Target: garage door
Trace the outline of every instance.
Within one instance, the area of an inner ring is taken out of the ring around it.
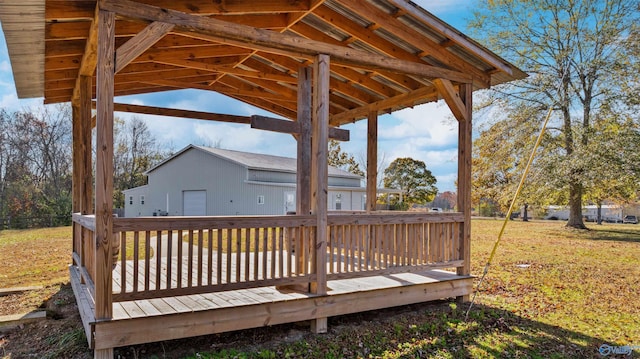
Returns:
[[[183,216],[202,216],[206,215],[206,190],[198,190],[196,191],[183,191]]]

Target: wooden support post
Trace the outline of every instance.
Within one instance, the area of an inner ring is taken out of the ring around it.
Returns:
[[[312,189],[312,213],[316,215],[315,269],[316,281],[311,284],[311,292],[316,294],[325,295],[327,291],[327,275],[326,271],[327,253],[327,227],[328,223],[327,214],[328,180],[328,136],[329,114],[329,82],[330,78],[329,61],[329,55],[318,55],[314,63],[313,120],[312,143],[313,147],[312,160],[312,181],[314,185]],[[327,317],[312,320],[312,331],[316,333],[325,333],[327,329]]]
[[[112,212],[113,204],[113,128],[114,124],[113,111],[114,81],[115,22],[115,13],[99,10],[98,17],[98,53],[96,94],[97,110],[96,130],[97,134],[96,157],[96,167],[95,210],[96,218],[95,231],[96,247],[95,270],[95,320],[107,320],[112,318],[112,277],[113,218]],[[97,350],[93,353],[95,358],[113,358],[113,348]]]
[[[92,163],[93,159],[92,152],[92,128],[91,124],[92,120],[92,80],[91,76],[80,76],[80,98],[79,102],[81,122],[80,135],[80,150],[83,157],[81,164],[83,167],[81,171],[82,173],[80,193],[80,214],[89,214],[94,213],[93,198],[93,167]]]
[[[300,126],[300,132],[297,138],[297,172],[296,201],[296,211],[298,215],[308,215],[311,210],[311,123],[312,91],[312,67],[301,67],[298,72],[298,85],[297,120]]]
[[[76,213],[81,211],[81,205],[80,203],[82,194],[81,191],[83,177],[82,170],[82,160],[84,157],[82,153],[81,146],[82,129],[81,126],[81,111],[79,102],[77,101],[72,102],[72,213]],[[82,258],[81,247],[81,235],[79,235],[81,232],[77,230],[78,225],[74,222],[72,225],[72,253],[78,253]]]
[[[73,153],[72,196],[72,212],[75,213],[87,214],[92,212],[91,206],[92,202],[92,189],[91,160],[92,162],[91,149],[91,77],[80,75],[78,82],[79,90],[79,98],[72,102],[73,140],[73,144],[72,149]],[[76,264],[84,266],[84,253],[82,249],[82,245],[85,231],[76,229],[77,224],[73,223],[73,252],[79,254],[82,262]],[[81,238],[76,238],[79,233]]]
[[[466,116],[458,119],[459,125],[458,148],[458,194],[457,199],[458,211],[462,212],[464,216],[464,221],[462,230],[460,234],[459,251],[465,265],[457,269],[457,275],[470,275],[470,243],[471,233],[470,229],[471,221],[471,180],[472,134],[472,85],[460,85],[459,94],[460,98],[465,106]],[[470,300],[469,295],[458,297],[459,301],[466,302]]]
[[[372,212],[376,210],[377,194],[377,175],[378,167],[377,169],[378,161],[377,152],[378,138],[378,114],[376,110],[369,111],[368,120],[367,155],[367,173],[366,206],[367,212]]]

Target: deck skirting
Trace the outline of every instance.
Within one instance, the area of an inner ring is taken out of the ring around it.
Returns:
[[[441,270],[432,270],[421,273],[404,273],[328,281],[328,295],[318,295],[273,287],[265,287],[214,293],[121,302],[114,303],[114,316],[112,320],[96,322],[93,316],[93,303],[85,285],[81,285],[77,267],[70,268],[73,289],[79,304],[79,309],[89,343],[95,350],[225,332],[315,319],[417,303],[468,295],[472,290],[472,278]]]

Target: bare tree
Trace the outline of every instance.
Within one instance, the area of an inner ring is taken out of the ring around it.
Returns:
[[[124,197],[122,191],[126,189],[132,188],[146,184],[147,179],[144,172],[163,159],[167,155],[160,148],[147,125],[140,117],[134,117],[130,120],[116,119],[114,130],[115,145],[114,152],[114,205],[117,208],[123,208],[124,204]]]

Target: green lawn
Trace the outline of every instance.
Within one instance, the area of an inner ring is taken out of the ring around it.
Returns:
[[[467,321],[464,316],[469,305],[446,301],[356,314],[329,319],[329,334],[311,335],[306,326],[286,325],[116,349],[116,353],[124,357],[167,358],[181,357],[194,358],[431,358],[495,358],[604,358],[597,350],[603,345],[640,347],[640,225],[609,224],[600,226],[590,224],[591,231],[567,230],[562,222],[547,221],[533,222],[510,221],[496,256]],[[6,265],[0,266],[0,282],[8,286],[41,284],[50,286],[65,280],[71,247],[69,228],[58,230],[0,232],[0,259]],[[498,220],[473,220],[472,225],[472,273],[480,276],[502,223]],[[3,343],[0,339],[0,353],[19,358],[19,339]],[[54,334],[62,338],[70,333],[62,332]]]
[[[598,226],[593,224],[590,231],[567,230],[562,222],[532,222],[510,221],[482,289],[478,294],[475,304],[467,321],[464,316],[469,304],[444,303],[412,306],[400,311],[387,310],[329,319],[330,333],[323,336],[304,335],[303,339],[289,343],[278,343],[265,348],[256,348],[249,345],[230,345],[215,351],[201,352],[189,358],[265,358],[296,357],[330,358],[351,357],[414,358],[493,358],[497,357],[530,358],[602,358],[598,350],[604,344],[612,346],[640,346],[640,226],[615,224]],[[502,223],[498,220],[474,220],[472,224],[472,273],[477,276],[481,275]]]

